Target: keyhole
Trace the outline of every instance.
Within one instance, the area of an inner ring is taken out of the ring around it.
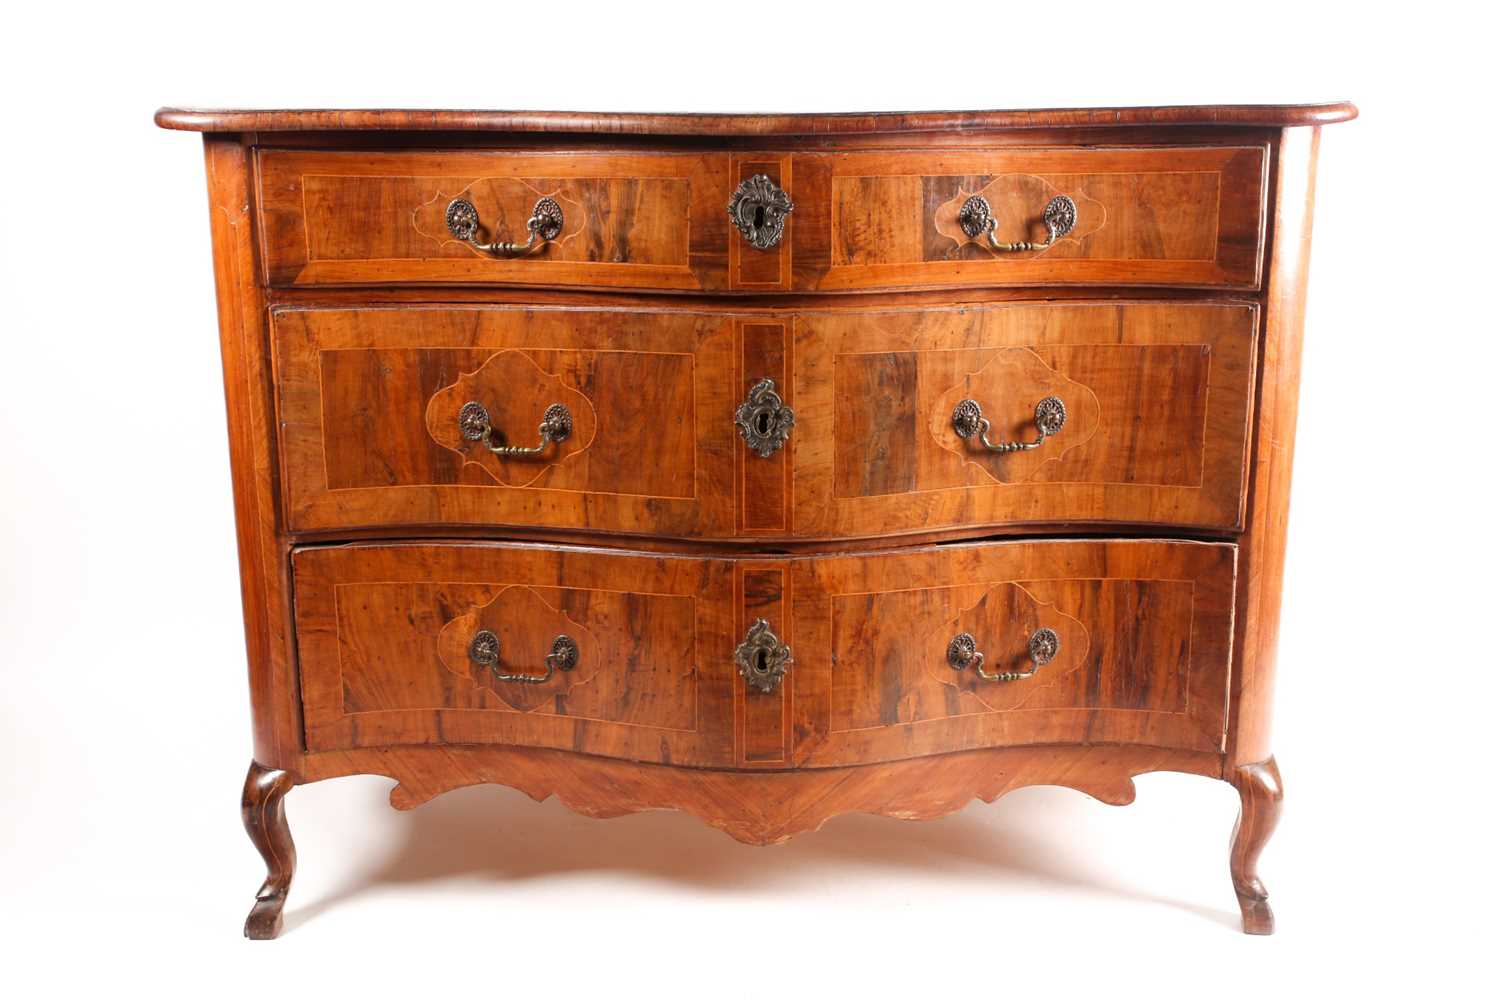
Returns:
[[[765,227],[765,211],[763,206],[757,206],[755,210],[754,219],[754,225],[757,230]]]
[[[757,414],[755,424],[758,433],[763,436],[768,434],[772,426],[771,419],[771,415],[767,412],[763,411]]]
[[[756,649],[753,667],[756,673],[763,675],[769,673],[769,665],[768,663],[769,655],[766,649]]]

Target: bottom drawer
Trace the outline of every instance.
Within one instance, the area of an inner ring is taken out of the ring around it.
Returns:
[[[903,551],[776,558],[656,555],[517,543],[370,544],[298,549],[293,555],[305,736],[310,751],[413,744],[498,744],[556,748],[634,760],[702,767],[842,766],[984,747],[1050,743],[1132,743],[1215,752],[1223,746],[1236,555],[1234,545],[1158,541],[1006,541],[929,547]],[[792,653],[783,675],[753,676],[758,660],[750,637],[768,632]]]
[[[1225,543],[1134,541],[997,542],[939,546],[911,552],[804,561],[791,572],[795,606],[794,647],[800,658],[795,704],[799,766],[851,765],[978,748],[1035,744],[1139,744],[1187,750],[1222,751],[1227,707],[1237,547]]]
[[[410,744],[504,744],[563,749],[634,760],[702,766],[731,763],[733,671],[722,669],[721,649],[734,646],[727,614],[732,602],[731,563],[717,560],[610,553],[561,545],[453,544],[380,544],[298,549],[292,555],[306,740],[311,751]]]

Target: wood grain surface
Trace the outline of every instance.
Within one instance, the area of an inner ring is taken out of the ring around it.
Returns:
[[[515,787],[539,802],[554,795],[572,811],[595,818],[611,818],[649,810],[681,809],[748,845],[772,845],[821,828],[830,818],[849,813],[869,813],[910,820],[933,819],[956,811],[976,800],[991,802],[1015,788],[1045,784],[1074,788],[1108,804],[1125,805],[1135,800],[1133,776],[1160,770],[1217,777],[1218,755],[1136,747],[1096,746],[1092,747],[1035,747],[971,751],[868,766],[806,770],[728,771],[636,764],[562,751],[504,747],[420,747],[307,754],[300,758],[299,781],[314,781],[347,774],[383,774],[398,781],[390,800],[397,809],[411,809],[455,788],[492,783]]]
[[[1017,149],[1000,152],[938,151],[888,151],[794,156],[791,164],[798,180],[789,191],[799,204],[790,228],[793,240],[794,287],[837,291],[888,287],[1083,284],[1160,285],[1249,288],[1258,284],[1264,209],[1265,147]],[[999,252],[957,227],[957,209],[972,194],[986,197],[996,222],[995,237],[1003,242],[1047,240],[1041,214],[1053,196],[1069,195],[1077,206],[1077,226],[1044,250]],[[803,178],[813,179],[810,192],[802,189]],[[820,237],[816,241],[803,237],[810,229]]]
[[[689,811],[747,843],[776,843],[850,810],[927,819],[1026,784],[1058,783],[1124,803],[1134,774],[1169,769],[1226,779],[1242,796],[1230,867],[1248,933],[1269,933],[1273,920],[1255,864],[1281,809],[1270,731],[1319,125],[1354,117],[1352,104],[804,116],[372,111],[159,111],[158,124],[204,135],[250,684],[255,759],[242,796],[246,828],[269,870],[245,932],[274,936],[296,861],[281,799],[292,784],[363,772],[398,779],[391,801],[404,809],[459,786],[496,781],[599,817],[662,807]],[[460,194],[477,204],[486,238],[517,238],[537,197],[555,197],[566,214],[560,237],[528,260],[493,260],[446,236],[445,205]],[[736,183],[764,172],[795,201],[781,245],[754,251],[729,224],[725,206]],[[1065,193],[1079,209],[1076,230],[1044,250],[999,253],[961,232],[957,209],[974,193],[990,201],[1000,240],[1038,240],[1045,201]],[[757,378],[771,378],[797,417],[789,443],[766,460],[746,452],[731,416]],[[1065,428],[1032,451],[990,454],[951,433],[956,401],[979,400],[997,439],[1023,440],[1042,395],[1066,401]],[[457,411],[482,401],[507,444],[531,444],[546,405],[568,405],[574,433],[534,457],[498,456],[458,433]],[[793,651],[790,671],[769,695],[752,691],[732,665],[734,648],[762,618]],[[1024,676],[996,682],[949,664],[946,644],[969,632],[991,668]],[[1032,671],[1025,645],[1043,627],[1058,634],[1058,656]],[[496,634],[502,670],[476,662],[468,646],[480,629]],[[547,673],[548,652],[561,634],[580,650],[571,670]]]
[[[1267,145],[973,150],[918,149],[836,153],[670,151],[553,154],[522,151],[365,152],[265,149],[257,156],[266,271],[273,285],[436,283],[755,293],[896,288],[1079,284],[1254,288],[1259,282]],[[563,231],[539,253],[506,260],[479,253],[447,232],[445,207],[460,196],[476,206],[487,239],[523,239],[531,208],[542,196],[554,199],[564,211]],[[757,173],[776,178],[795,204],[779,247],[753,249],[730,224],[725,209],[739,181]],[[988,198],[1002,241],[1045,239],[1041,213],[1052,197],[1067,194],[1078,204],[1078,226],[1045,250],[999,253],[956,227],[957,206],[970,194]]]
[[[244,926],[245,937],[256,940],[278,937],[282,927],[282,915],[296,867],[296,852],[285,814],[284,797],[295,784],[295,777],[289,772],[265,768],[252,760],[246,777],[241,799],[241,812],[244,829],[267,866],[267,875]]]
[[[693,537],[734,535],[734,430],[731,417],[739,393],[730,378],[733,323],[724,315],[627,310],[400,309],[277,310],[272,324],[280,361],[279,390],[289,527],[295,530],[427,524],[561,527]],[[458,433],[458,412],[471,400],[482,404],[510,443],[535,445],[541,415],[556,402],[573,412],[574,434],[540,456],[498,457]]]
[[[197,131],[260,132],[295,131],[477,131],[654,135],[757,136],[796,135],[848,136],[888,132],[953,132],[992,129],[1018,130],[1047,128],[1149,126],[1265,126],[1278,128],[1336,123],[1357,117],[1357,109],[1347,101],[1311,104],[1205,105],[1066,109],[818,114],[659,114],[531,111],[334,109],[265,110],[161,108],[154,117],[162,128]]]
[[[1107,522],[1229,529],[1241,524],[1257,315],[1253,304],[1028,304],[871,311],[728,313],[713,311],[446,309],[277,309],[273,316],[289,528],[296,531],[411,526],[544,527],[693,538],[830,539],[1044,522]],[[950,418],[960,398],[980,400],[1000,439],[1029,439],[1036,402],[1054,393],[1069,407],[1065,428],[1035,451],[997,455],[957,436]],[[570,406],[574,434],[536,457],[499,457],[458,433],[457,413],[468,400],[482,403],[511,441],[533,444],[540,415],[553,402]],[[731,413],[753,383],[768,376],[798,418],[788,445],[765,458],[750,452],[734,433]]]
[[[799,403],[793,533],[801,537],[841,537],[974,524],[1105,521],[1234,529],[1241,519],[1257,309],[1245,304],[1142,304],[1032,304],[797,315],[794,346]],[[956,402],[973,397],[993,423],[993,439],[1033,440],[1035,404],[1054,393],[1064,400],[1069,414],[1061,432],[1034,451],[998,455],[958,436],[951,423]]]
[[[1271,260],[1261,352],[1248,522],[1241,539],[1246,564],[1239,582],[1235,643],[1241,657],[1236,675],[1229,765],[1254,764],[1272,756],[1271,728],[1296,426],[1298,410],[1306,282],[1314,204],[1314,183],[1320,130],[1289,131],[1280,148]]]
[[[505,744],[549,747],[652,762],[726,766],[733,761],[733,629],[731,564],[721,560],[642,556],[570,548],[518,545],[433,545],[405,544],[297,550],[293,558],[298,593],[297,618],[307,745],[313,750],[417,744]],[[468,663],[467,646],[479,628],[494,630],[501,640],[503,672],[540,674],[554,636],[567,633],[581,647],[578,666],[541,684],[492,681],[491,672]]]
[[[1258,874],[1258,860],[1263,849],[1278,824],[1282,807],[1283,793],[1279,769],[1273,756],[1265,761],[1235,766],[1229,773],[1229,779],[1240,794],[1241,808],[1232,837],[1230,863],[1232,881],[1242,913],[1243,928],[1246,934],[1268,935],[1274,932],[1274,915],[1269,905],[1269,894]]]
[[[791,561],[794,610],[793,648],[800,658],[796,701],[797,763],[805,767],[856,764],[981,747],[1024,744],[1119,743],[1217,752],[1222,750],[1229,671],[1235,548],[1224,544],[1155,541],[1015,542],[952,545],[867,556],[809,557]],[[1052,627],[1061,639],[1058,657],[1025,680],[993,683],[954,669],[945,658],[949,641],[960,632],[972,633],[991,671],[1029,671],[1027,644],[1035,628]]]
[[[420,744],[507,744],[567,749],[630,760],[698,766],[845,766],[991,746],[1097,742],[1222,751],[1235,547],[1186,542],[1014,542],[928,547],[917,551],[771,559],[648,555],[528,544],[377,544],[296,550],[293,558],[307,746],[314,751]],[[1062,639],[1059,656],[1028,679],[1006,684],[956,672],[946,659],[947,643],[960,631],[974,634],[995,672],[1025,668],[1028,639],[1040,627],[1052,627]],[[766,619],[793,651],[794,664],[781,687],[769,694],[750,690],[735,668],[733,651],[756,619]],[[571,636],[584,654],[575,670],[553,673],[544,684],[493,680],[493,673],[541,675],[548,644],[560,633]],[[481,627],[498,636],[504,656],[494,672],[469,661],[468,644]]]
[[[272,284],[462,282],[668,289],[720,288],[726,283],[729,223],[725,209],[729,196],[727,154],[632,154],[555,156],[509,152],[373,153],[267,150],[258,155],[266,270]],[[527,219],[539,198],[552,197],[564,210],[564,231],[541,253],[504,260],[482,254],[451,236],[444,219],[448,202],[462,196],[477,208],[487,239],[525,241]]]

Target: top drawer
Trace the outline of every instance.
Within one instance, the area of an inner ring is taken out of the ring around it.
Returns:
[[[1263,146],[1015,149],[1000,151],[937,150],[836,153],[620,152],[334,152],[266,149],[259,154],[263,246],[268,279],[273,285],[456,284],[618,288],[686,292],[769,292],[1071,284],[1251,288],[1258,286],[1267,156]],[[533,218],[541,236],[520,256],[493,244],[525,244]],[[738,193],[748,234],[742,233],[725,210]],[[468,222],[480,249],[454,237]]]
[[[725,155],[449,152],[427,153],[317,152],[262,150],[259,161],[266,272],[273,285],[455,283],[577,287],[592,286],[691,291],[722,286],[728,230]],[[530,255],[496,258],[457,240],[449,226],[449,206],[459,198],[471,204],[477,217],[477,241],[526,241],[528,219],[544,197],[555,205],[561,222],[551,240]]]
[[[1258,285],[1267,154],[1262,146],[1237,147],[1069,148],[839,154],[796,161],[798,192],[812,209],[811,226],[797,236],[793,251],[798,285],[823,290],[862,290],[899,287],[1017,285],[1139,285],[1250,288]],[[1049,221],[1057,222],[1060,232],[1049,237]]]

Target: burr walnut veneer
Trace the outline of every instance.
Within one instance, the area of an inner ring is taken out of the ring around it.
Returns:
[[[878,115],[752,116],[363,111],[160,111],[159,125],[204,132],[254,719],[254,756],[244,793],[244,823],[270,869],[245,933],[275,936],[295,863],[281,800],[294,784],[364,772],[394,777],[393,805],[407,809],[455,787],[495,781],[599,817],[661,807],[688,811],[748,844],[774,844],[849,810],[927,819],[1026,784],[1061,784],[1125,804],[1139,773],[1170,769],[1229,781],[1242,799],[1229,867],[1249,933],[1273,928],[1256,862],[1282,800],[1268,736],[1318,129],[1356,113],[1342,104]]]

